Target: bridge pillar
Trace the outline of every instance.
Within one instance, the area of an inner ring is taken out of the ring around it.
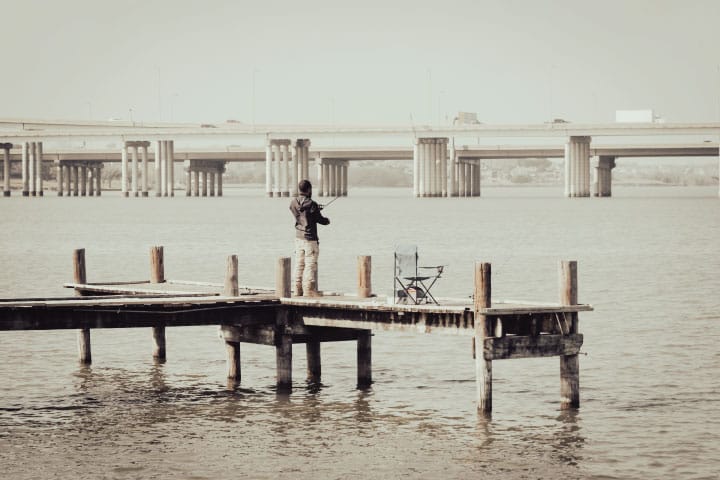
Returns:
[[[341,167],[342,177],[341,196],[348,196],[348,179],[349,165],[349,161],[344,161]]]
[[[138,146],[136,142],[126,142],[129,143],[132,164],[131,165],[131,190],[132,196],[136,197],[139,196],[138,187]]]
[[[71,172],[72,193],[73,196],[79,196],[79,168],[76,164],[71,166],[70,174]]]
[[[35,142],[28,142],[28,148],[29,182],[29,196],[36,196],[36,187],[35,189],[36,176],[35,169],[36,171],[35,148]]]
[[[457,197],[459,189],[458,180],[458,162],[457,153],[454,144],[454,140],[450,145],[449,156],[449,162],[448,169],[446,169],[446,175],[448,175],[447,190],[448,188],[448,196],[453,197]]]
[[[95,174],[94,175],[94,179],[96,184],[95,187],[96,192],[96,196],[101,196],[102,189],[101,176],[103,166],[102,162],[99,166],[94,167]]]
[[[23,141],[21,150],[22,162],[21,170],[22,178],[22,196],[29,196],[29,170],[28,143]]]
[[[42,197],[44,193],[43,182],[42,170],[43,150],[43,146],[42,142],[35,142],[36,156],[36,160],[37,164],[36,173],[37,177],[36,184],[37,195]]]
[[[309,148],[311,143],[309,139],[297,139],[293,147],[292,156],[290,194],[295,197],[298,193],[297,187],[300,180],[310,180],[309,165]]]
[[[2,143],[0,146],[3,150],[3,154],[4,158],[3,163],[3,196],[9,197],[11,195],[10,182],[10,149],[14,146],[10,143]]]
[[[64,196],[64,166],[58,161],[56,166],[57,178],[57,196]]]
[[[570,197],[590,197],[590,147],[591,137],[587,136],[571,136],[565,146],[565,196]]]
[[[168,187],[167,185],[168,196],[174,196],[174,186],[175,182],[174,167],[174,140],[170,140],[166,142],[167,146],[167,150],[168,174]]]
[[[128,180],[127,176],[128,170],[128,147],[127,142],[124,142],[122,146],[121,153],[121,195],[124,197],[128,197]]]
[[[602,197],[611,197],[612,185],[612,169],[616,166],[615,161],[615,157],[609,156],[600,156],[598,160],[598,164],[595,168],[595,196]]]
[[[162,172],[161,159],[162,141],[155,141],[154,150],[154,182],[155,196],[162,196],[162,189],[161,184]]]
[[[448,176],[447,172],[448,166],[448,137],[424,137],[422,138],[417,138],[413,152],[413,194],[417,197],[439,197],[448,196],[448,186],[447,188]]]
[[[270,139],[266,148],[266,192],[269,197],[279,197],[283,196],[288,197],[291,190],[289,185],[289,181],[291,176],[291,158],[290,149],[291,141],[288,139]]]
[[[80,196],[86,196],[87,192],[87,167],[85,163],[83,163],[80,167]]]
[[[87,186],[88,196],[95,196],[95,175],[96,175],[94,166],[88,164],[87,169],[88,174],[87,175]]]
[[[141,150],[142,174],[142,180],[141,189],[143,197],[149,197],[148,188],[148,175],[149,171],[148,164],[148,150],[149,142],[141,142],[140,146]]]

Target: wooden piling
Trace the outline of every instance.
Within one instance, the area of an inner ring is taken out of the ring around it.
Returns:
[[[288,312],[284,308],[278,311],[276,322],[276,379],[278,391],[285,392],[289,392],[292,387],[292,336],[287,333],[288,325]],[[275,293],[277,297],[286,298],[291,296],[290,280],[291,276],[291,261],[289,257],[282,257],[278,259],[276,270],[276,280]]]
[[[491,264],[487,263],[476,262],[474,276],[474,313],[476,380],[478,411],[488,415],[492,409],[492,360],[485,359],[484,352],[484,342],[491,334],[488,318],[479,311],[491,306]]]
[[[226,274],[225,278],[224,291],[224,295],[229,296],[239,296],[238,275],[238,258],[236,255],[232,255],[227,258]]]
[[[276,296],[283,298],[287,298],[291,297],[291,268],[291,259],[288,257],[282,257],[278,259],[276,270]]]
[[[560,380],[561,410],[571,409],[578,408],[580,403],[579,386],[579,356],[576,354],[572,355],[560,355]],[[559,274],[560,286],[560,303],[563,305],[576,305],[578,301],[577,274],[577,261],[561,261],[559,265],[560,275]],[[573,313],[568,334],[574,334],[578,333],[578,321],[577,313]]]
[[[164,272],[164,250],[162,246],[153,246],[150,251],[150,266],[151,270],[150,283],[165,283]],[[153,357],[163,362],[166,358],[166,348],[165,325],[157,325],[152,327],[153,345]]]
[[[366,298],[370,297],[372,292],[371,279],[371,256],[358,256],[358,298]]]
[[[86,328],[78,330],[77,335],[78,352],[79,356],[79,362],[83,364],[91,364],[92,357],[91,350],[90,329]],[[79,284],[87,284],[85,254],[85,249],[76,249],[73,253],[74,283]]]
[[[310,383],[319,384],[321,381],[321,342],[316,340],[308,340],[306,344],[307,366],[307,381]]]
[[[238,382],[241,380],[241,372],[240,349],[240,341],[227,341],[226,339],[225,345],[226,343],[227,359],[228,379]]]
[[[151,283],[164,283],[164,254],[162,246],[155,246],[151,248],[150,253]]]
[[[292,388],[292,337],[288,334],[283,334],[279,336],[276,346],[276,374],[277,390],[281,392],[289,392]]]
[[[357,342],[357,388],[368,388],[372,383],[372,357],[371,353],[372,351],[371,344],[372,334],[371,330],[364,330],[359,332]]]

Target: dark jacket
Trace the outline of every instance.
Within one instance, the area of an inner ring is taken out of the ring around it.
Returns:
[[[296,237],[302,239],[313,241],[318,241],[317,228],[317,224],[328,225],[331,221],[321,214],[321,210],[317,203],[308,197],[301,195],[292,200],[289,208],[295,218]]]

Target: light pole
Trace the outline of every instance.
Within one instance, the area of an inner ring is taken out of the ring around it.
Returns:
[[[252,96],[251,111],[251,115],[253,130],[255,130],[256,121],[255,120],[256,106],[255,101],[256,103],[256,77],[257,69],[253,69],[252,74]]]
[[[171,95],[170,102],[170,122],[174,122],[174,111],[175,99],[180,96],[179,95],[178,93],[174,93]]]

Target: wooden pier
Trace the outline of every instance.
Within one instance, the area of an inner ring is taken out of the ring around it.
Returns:
[[[32,330],[77,329],[79,358],[82,363],[91,363],[91,329],[151,327],[154,344],[152,355],[163,362],[166,357],[165,328],[195,325],[219,325],[227,348],[228,378],[238,383],[241,378],[240,344],[244,342],[275,347],[278,391],[292,390],[292,360],[294,344],[306,344],[307,382],[321,382],[321,346],[324,342],[357,341],[357,388],[366,388],[372,384],[372,330],[389,330],[466,335],[473,338],[472,344],[476,367],[478,410],[486,414],[492,411],[492,364],[493,360],[555,356],[560,356],[560,405],[562,409],[579,408],[579,352],[584,339],[578,328],[578,312],[592,310],[591,306],[577,303],[577,264],[573,261],[560,262],[560,297],[558,303],[493,303],[491,297],[491,267],[489,263],[476,262],[473,295],[465,299],[442,299],[439,305],[399,305],[384,297],[372,294],[370,257],[358,257],[358,292],[350,294],[326,293],[320,297],[295,297],[290,294],[290,258],[277,259],[275,288],[244,287],[238,284],[238,263],[236,255],[228,257],[225,282],[216,284],[165,279],[163,247],[152,247],[150,254],[150,280],[122,282],[89,283],[86,278],[84,249],[73,252],[74,282],[64,285],[75,290],[75,296],[56,298],[0,299],[0,330]]]

